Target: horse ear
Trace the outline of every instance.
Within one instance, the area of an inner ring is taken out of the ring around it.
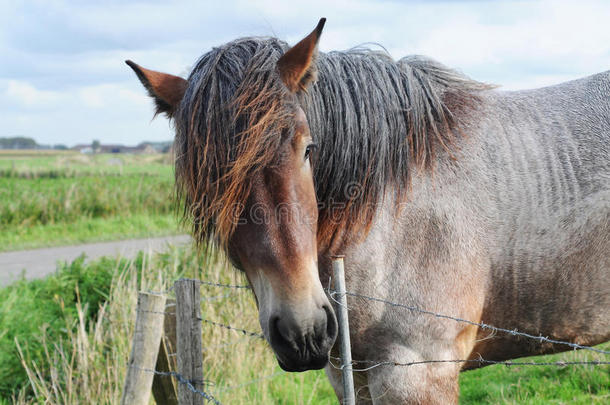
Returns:
[[[147,90],[150,96],[154,99],[156,106],[156,111],[155,115],[161,113],[166,113],[168,117],[172,116],[182,99],[187,87],[187,81],[180,77],[146,69],[127,59],[126,64],[132,68],[141,82]]]
[[[306,88],[308,84],[315,80],[316,76],[315,60],[317,56],[317,45],[326,20],[325,18],[321,18],[316,28],[306,37],[285,53],[279,60],[277,64],[281,79],[291,92],[297,92]]]

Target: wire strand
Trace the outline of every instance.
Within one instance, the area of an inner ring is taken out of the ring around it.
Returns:
[[[245,336],[258,338],[261,339],[265,339],[265,336],[261,333],[249,331],[241,328],[234,327],[230,325],[224,324],[206,319],[200,318],[196,318],[199,320],[206,323],[223,328],[241,333]]]
[[[576,349],[587,350],[607,355],[610,354],[610,351],[605,350],[579,344],[547,338],[541,335],[537,336],[515,330],[511,330],[497,327],[484,323],[480,323],[448,315],[433,312],[413,306],[392,302],[384,299],[373,297],[351,292],[345,292],[345,294],[354,297],[365,299],[376,302],[384,303],[393,307],[398,307],[403,308],[420,313],[433,316],[438,318],[447,319],[475,326],[492,331],[507,333],[511,335],[523,337],[543,342],[561,345],[565,345]],[[333,293],[337,294],[337,291],[329,291],[329,294]]]
[[[130,365],[131,368],[135,368],[139,370],[161,376],[172,377],[176,379],[180,384],[184,385],[192,392],[202,397],[209,402],[211,402],[216,405],[222,405],[214,396],[210,394],[198,389],[194,387],[193,383],[198,385],[198,382],[186,379],[181,374],[172,371],[164,372],[132,365]],[[204,380],[202,385],[211,383]]]

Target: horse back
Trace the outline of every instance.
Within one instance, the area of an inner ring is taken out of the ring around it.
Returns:
[[[610,71],[579,80],[541,89],[516,92],[490,92],[488,102],[477,128],[480,147],[482,189],[487,190],[488,208],[483,208],[487,251],[489,255],[489,281],[482,317],[483,322],[584,344],[596,344],[610,339],[610,227]],[[503,359],[562,350],[567,348],[516,339],[508,335],[479,341],[473,351],[491,359]],[[487,337],[485,331],[480,331],[479,339]]]

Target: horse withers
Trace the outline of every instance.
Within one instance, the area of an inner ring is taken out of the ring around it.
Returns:
[[[468,78],[426,57],[413,56],[394,61],[385,53],[363,49],[326,53],[316,51],[324,23],[323,18],[314,31],[292,48],[275,38],[242,38],[211,50],[200,58],[187,79],[148,70],[128,61],[156,103],[157,113],[165,113],[175,122],[176,185],[197,242],[222,248],[236,267],[245,272],[256,297],[262,329],[283,369],[297,371],[324,367],[340,399],[341,376],[327,364],[337,329],[334,313],[322,286],[329,282],[332,254],[346,254],[346,283],[349,291],[461,318],[591,346],[610,339],[610,72],[539,90],[504,92]],[[353,359],[409,363],[428,360],[475,359],[500,360],[567,349],[563,346],[490,332],[474,325],[388,306],[381,302],[354,298],[349,301]],[[378,366],[356,375],[356,389],[360,403],[457,403],[459,372],[476,363],[439,362],[406,367]]]

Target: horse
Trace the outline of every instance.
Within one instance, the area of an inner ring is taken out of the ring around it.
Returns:
[[[341,374],[327,362],[336,352],[336,306],[324,289],[331,278],[332,255],[345,255],[347,290],[354,293],[348,301],[353,359],[411,362],[439,359],[475,359],[502,360],[566,350],[565,346],[503,333],[490,334],[479,322],[585,345],[595,345],[610,339],[610,72],[536,90],[506,91],[474,80],[423,55],[394,60],[385,52],[361,48],[325,53],[317,50],[325,18],[312,32],[292,47],[275,38],[245,37],[212,49],[200,58],[187,79],[146,69],[127,60],[156,104],[156,113],[164,113],[175,123],[175,185],[196,242],[223,251],[234,266],[245,274],[255,294],[261,328],[281,367],[289,372],[325,368],[337,396],[342,401]],[[483,365],[475,361],[427,363],[406,367],[378,366],[354,375],[359,403],[457,404],[459,372]],[[387,306],[383,302],[358,299],[355,295],[374,297],[472,321],[461,323]]]

